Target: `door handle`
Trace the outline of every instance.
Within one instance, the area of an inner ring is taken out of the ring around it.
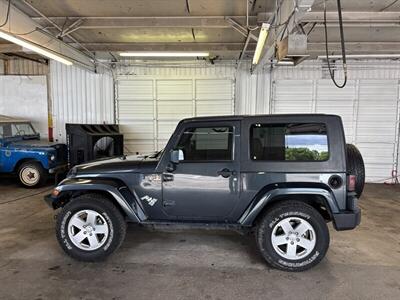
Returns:
[[[227,178],[231,176],[232,175],[236,175],[236,171],[232,170],[227,169],[229,168],[225,168],[217,172],[217,174],[225,178]]]

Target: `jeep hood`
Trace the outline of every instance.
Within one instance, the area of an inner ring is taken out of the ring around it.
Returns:
[[[54,150],[54,146],[59,145],[61,144],[59,143],[54,142],[54,143],[43,140],[29,139],[27,140],[19,140],[10,142],[8,145],[9,148],[19,149],[23,149],[37,151],[50,151]]]
[[[154,171],[157,165],[159,160],[157,158],[153,158],[146,156],[134,155],[129,156],[123,156],[115,158],[98,160],[88,163],[76,166],[75,166],[71,172],[72,175],[98,174],[102,174],[131,173],[146,173]]]

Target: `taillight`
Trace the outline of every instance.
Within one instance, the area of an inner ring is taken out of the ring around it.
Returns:
[[[354,175],[349,175],[348,178],[348,183],[347,187],[348,191],[353,192],[355,191],[356,185],[356,176]]]

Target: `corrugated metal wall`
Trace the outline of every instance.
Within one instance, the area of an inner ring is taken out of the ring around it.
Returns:
[[[225,77],[234,77],[236,70],[236,62],[232,61],[218,62],[211,64],[203,61],[199,62],[195,62],[191,61],[185,62],[167,63],[163,62],[158,63],[140,64],[131,60],[122,60],[116,67],[116,74],[120,76],[122,75],[147,76],[168,76],[185,77],[202,76]]]
[[[396,60],[350,60],[347,62],[348,66],[348,79],[400,79],[400,61]],[[330,79],[326,63],[320,60],[307,60],[295,67],[289,66],[281,66],[274,68],[272,72],[274,80],[283,79]],[[333,66],[335,75],[339,80],[343,77],[342,66],[340,62]]]
[[[312,79],[330,79],[326,65],[321,61],[311,60],[306,61],[295,67],[285,66],[280,66],[272,69],[272,71],[267,68],[257,73],[250,74],[250,63],[242,63],[236,75],[236,101],[235,105],[237,114],[259,114],[271,112],[270,101],[270,85],[272,81],[276,81],[284,79],[297,80]],[[387,60],[364,60],[360,61],[348,61],[349,73],[349,79],[400,79],[400,61]],[[340,80],[343,76],[341,64],[335,66],[335,76]]]
[[[118,69],[116,92],[117,119],[125,136],[126,151],[132,152],[147,152],[162,149],[180,120],[187,117],[220,114],[234,114],[234,76],[235,68],[233,63],[213,65],[201,63],[143,66],[132,66],[121,65]]]
[[[4,73],[4,60],[0,59],[0,75],[3,75]]]
[[[342,117],[348,143],[355,144],[360,150],[365,160],[367,181],[380,181],[390,177],[394,166],[396,149],[396,126],[399,117],[397,109],[399,101],[398,96],[398,80],[350,80],[344,89],[337,89],[329,79],[311,80],[292,80],[282,79],[273,82],[272,105],[272,113],[323,113],[336,114]]]
[[[392,170],[397,170],[399,137],[400,73],[400,62],[396,61],[349,61],[349,80],[345,89],[337,89],[331,81],[325,64],[320,61],[307,61],[296,67],[279,67],[273,69],[269,78],[263,73],[250,75],[246,70],[239,70],[236,89],[237,93],[236,105],[237,113],[307,113],[316,112],[337,114],[342,116],[345,128],[347,142],[356,144],[364,156],[368,181],[382,182],[391,176]],[[343,74],[340,63],[335,69],[335,75],[340,82]],[[266,97],[262,100],[270,105],[260,105],[260,94]],[[268,79],[272,87],[270,91]],[[256,86],[255,82],[263,82]]]
[[[50,90],[54,131],[54,138],[60,141],[65,141],[65,123],[115,123],[114,102],[114,84],[112,74],[106,71],[97,74],[74,66],[67,66],[51,60],[50,69]]]
[[[0,60],[0,74],[9,75],[47,75],[49,71],[49,67],[48,65],[29,60],[26,59],[16,58],[14,59]]]
[[[243,62],[240,66],[236,73],[235,100],[235,114],[259,114],[268,113],[270,109],[270,101],[271,73],[267,70],[262,70],[256,73],[250,73],[250,62]]]

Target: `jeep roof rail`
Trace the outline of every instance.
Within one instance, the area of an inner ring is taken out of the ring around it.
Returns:
[[[214,116],[194,117],[186,118],[181,120],[182,123],[197,121],[228,121],[248,119],[269,118],[295,117],[299,118],[304,117],[310,119],[308,118],[319,117],[330,117],[339,118],[340,120],[340,116],[332,114],[327,114],[317,113],[315,114],[271,114],[249,115],[228,115]]]

